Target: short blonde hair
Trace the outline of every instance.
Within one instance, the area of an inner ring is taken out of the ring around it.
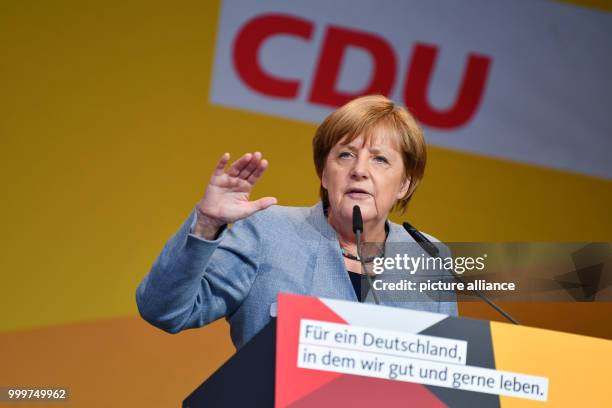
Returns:
[[[349,102],[332,113],[320,124],[313,139],[313,153],[316,170],[321,181],[328,155],[332,148],[341,141],[348,144],[363,133],[366,140],[372,135],[372,131],[381,126],[397,134],[405,172],[405,179],[411,179],[407,194],[396,202],[393,209],[405,211],[411,198],[424,175],[427,155],[423,132],[412,115],[404,108],[395,104],[387,98],[381,95],[371,95],[357,98]],[[320,195],[325,207],[329,206],[327,190],[320,185]]]

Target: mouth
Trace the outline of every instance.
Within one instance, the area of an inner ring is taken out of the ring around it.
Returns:
[[[367,191],[368,190],[357,188],[350,188],[345,192],[345,196],[346,195],[353,199],[363,199],[368,198],[372,196],[372,194]]]

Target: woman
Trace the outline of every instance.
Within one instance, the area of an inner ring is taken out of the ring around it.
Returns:
[[[225,170],[230,158],[226,152],[219,161],[203,196],[190,217],[166,245],[151,270],[138,287],[136,297],[141,316],[152,324],[171,333],[204,325],[224,316],[230,322],[232,341],[238,349],[269,322],[275,313],[277,293],[284,292],[360,301],[361,265],[358,260],[352,225],[353,206],[360,205],[364,224],[363,241],[415,243],[413,239],[398,225],[386,220],[393,207],[404,210],[423,176],[426,159],[425,142],[417,123],[409,113],[383,96],[367,96],[353,100],[327,117],[317,130],[313,142],[315,167],[321,182],[321,202],[310,208],[274,206],[277,201],[272,196],[249,202],[249,194],[269,164],[259,152],[244,155]],[[387,304],[456,315],[456,303],[416,299],[409,301],[382,301]],[[370,302],[371,296],[366,295],[363,300]]]

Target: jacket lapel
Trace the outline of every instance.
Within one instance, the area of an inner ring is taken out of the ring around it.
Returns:
[[[305,276],[305,286],[306,292],[314,296],[357,301],[353,287],[345,267],[341,250],[335,231],[327,221],[323,211],[322,201],[311,207],[303,237],[307,242],[313,258],[309,260],[310,270],[310,278]],[[401,225],[395,224],[388,221],[389,233],[386,243],[385,256],[394,257],[400,246],[405,250],[414,251],[415,242]],[[382,304],[392,305],[398,303],[384,296],[379,296]],[[375,303],[372,294],[369,290],[364,303]],[[367,284],[365,279],[362,284]]]
[[[313,265],[310,282],[306,282],[307,288],[307,292],[315,296],[356,301],[357,299],[352,285],[344,264],[341,249],[334,230],[329,224],[324,214],[322,203],[320,202],[311,209],[308,219],[308,230],[306,239],[313,242],[315,247],[312,255],[317,259],[311,260],[310,264]]]

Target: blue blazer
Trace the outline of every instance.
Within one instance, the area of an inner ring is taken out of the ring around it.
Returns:
[[[205,240],[190,233],[195,221],[195,210],[175,235],[168,241],[150,271],[137,288],[136,300],[141,316],[151,324],[170,333],[202,326],[223,317],[229,321],[233,344],[239,349],[276,315],[276,300],[278,292],[285,292],[330,298],[358,301],[347,273],[336,234],[324,215],[322,203],[309,208],[273,206],[237,222],[230,228],[225,229],[216,240]],[[382,298],[382,304],[453,315],[457,315],[456,301],[438,301],[416,295],[411,299]],[[402,226],[388,222],[389,231],[387,242],[415,242]],[[364,300],[372,304],[371,295]]]

